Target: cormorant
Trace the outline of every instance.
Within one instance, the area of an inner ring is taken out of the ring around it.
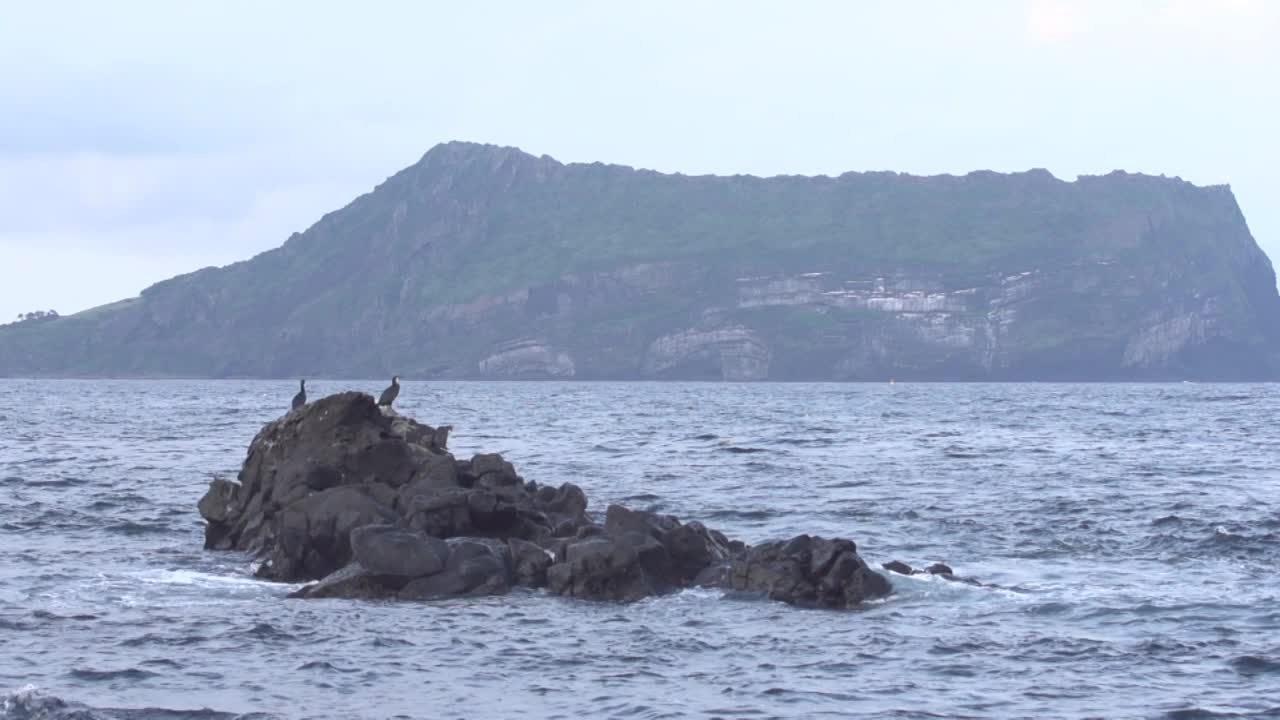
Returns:
[[[292,401],[292,409],[296,410],[304,406],[307,401],[305,385],[306,379],[300,379],[300,390],[294,397]]]
[[[398,395],[400,388],[398,380],[398,376],[393,376],[391,383],[382,393],[377,405],[390,407]]]

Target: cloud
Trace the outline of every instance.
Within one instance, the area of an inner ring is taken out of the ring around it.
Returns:
[[[984,3],[860,3],[809,1],[782,9],[777,3],[658,0],[630,7],[577,0],[492,6],[375,0],[358,8],[330,1],[181,3],[137,0],[124,9],[89,0],[15,6],[0,27],[0,164],[0,243],[7,274],[0,282],[0,304],[25,305],[27,294],[61,286],[70,300],[35,303],[63,311],[132,294],[169,275],[245,258],[274,246],[412,162],[436,142],[459,139],[511,144],[568,161],[607,161],[689,173],[811,173],[887,169],[921,173],[1047,167],[1061,176],[1123,169],[1182,175],[1196,182],[1230,182],[1241,192],[1259,239],[1280,236],[1268,214],[1276,156],[1277,101],[1267,89],[1277,73],[1280,3],[1267,0],[996,0]],[[33,275],[40,281],[17,292],[6,284]]]
[[[1065,0],[1033,0],[1027,8],[1026,27],[1028,33],[1034,42],[1045,45],[1059,45],[1074,37],[1083,30],[1090,19],[1090,13],[1082,3]]]
[[[51,308],[67,314],[135,295],[159,280],[209,266],[220,266],[243,260],[260,251],[279,245],[293,232],[302,230],[326,211],[341,206],[358,193],[351,187],[318,183],[293,185],[272,191],[253,190],[246,209],[223,217],[198,218],[179,212],[164,220],[153,219],[79,228],[85,217],[83,211],[74,222],[50,222],[39,228],[0,231],[0,322],[5,322],[20,312]],[[126,191],[106,191],[92,196],[108,208],[118,201],[122,206],[147,200],[145,189]]]
[[[1149,59],[1169,59],[1209,50],[1231,57],[1237,61],[1254,61],[1269,53],[1280,16],[1280,6],[1260,0],[1033,0],[1025,6],[1024,30],[1027,41],[1033,47],[1084,53],[1098,51],[1121,52]]]

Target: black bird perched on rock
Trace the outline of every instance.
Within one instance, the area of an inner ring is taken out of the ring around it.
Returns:
[[[378,401],[378,406],[391,406],[398,395],[400,388],[398,380],[398,376],[393,376],[391,383],[382,393]]]
[[[302,407],[306,404],[307,400],[305,385],[305,379],[300,379],[300,391],[293,397],[292,404],[292,409],[296,410]]]

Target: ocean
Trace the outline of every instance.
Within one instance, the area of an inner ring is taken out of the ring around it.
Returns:
[[[941,560],[982,586],[891,574],[895,595],[852,612],[815,611],[695,589],[630,605],[596,604],[531,592],[426,604],[286,599],[293,586],[254,580],[250,556],[205,551],[197,503],[213,473],[234,476],[256,431],[287,410],[297,381],[146,381],[0,380],[0,719],[332,718],[1280,718],[1280,385],[1039,384],[405,383],[396,407],[427,424],[451,424],[454,455],[501,451],[528,480],[581,485],[598,513],[613,502],[699,521],[749,543],[806,533],[853,538],[872,567],[894,559],[919,567]],[[387,381],[310,380],[310,398],[352,388],[377,394]]]

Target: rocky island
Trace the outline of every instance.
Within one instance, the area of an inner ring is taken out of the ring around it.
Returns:
[[[237,481],[215,479],[197,506],[206,523],[206,549],[243,551],[263,559],[256,572],[261,578],[296,583],[313,581],[293,594],[301,598],[391,598],[421,600],[506,593],[513,587],[542,588],[559,595],[590,600],[626,602],[697,586],[762,596],[801,607],[848,608],[892,592],[889,582],[862,560],[853,541],[807,536],[749,545],[695,522],[610,504],[601,517],[589,512],[586,494],[570,482],[554,487],[523,480],[509,461],[493,453],[458,461],[447,449],[448,433],[379,407],[368,394],[349,392],[326,397],[267,424],[252,441]]]
[[[254,259],[164,280],[133,298],[70,316],[0,327],[0,376],[383,377],[484,379],[867,380],[1280,380],[1280,299],[1271,262],[1255,242],[1230,188],[1121,172],[1062,181],[1044,170],[923,177],[890,172],[851,172],[832,177],[685,176],[597,163],[566,163],[503,146],[443,143],[368,193]]]

